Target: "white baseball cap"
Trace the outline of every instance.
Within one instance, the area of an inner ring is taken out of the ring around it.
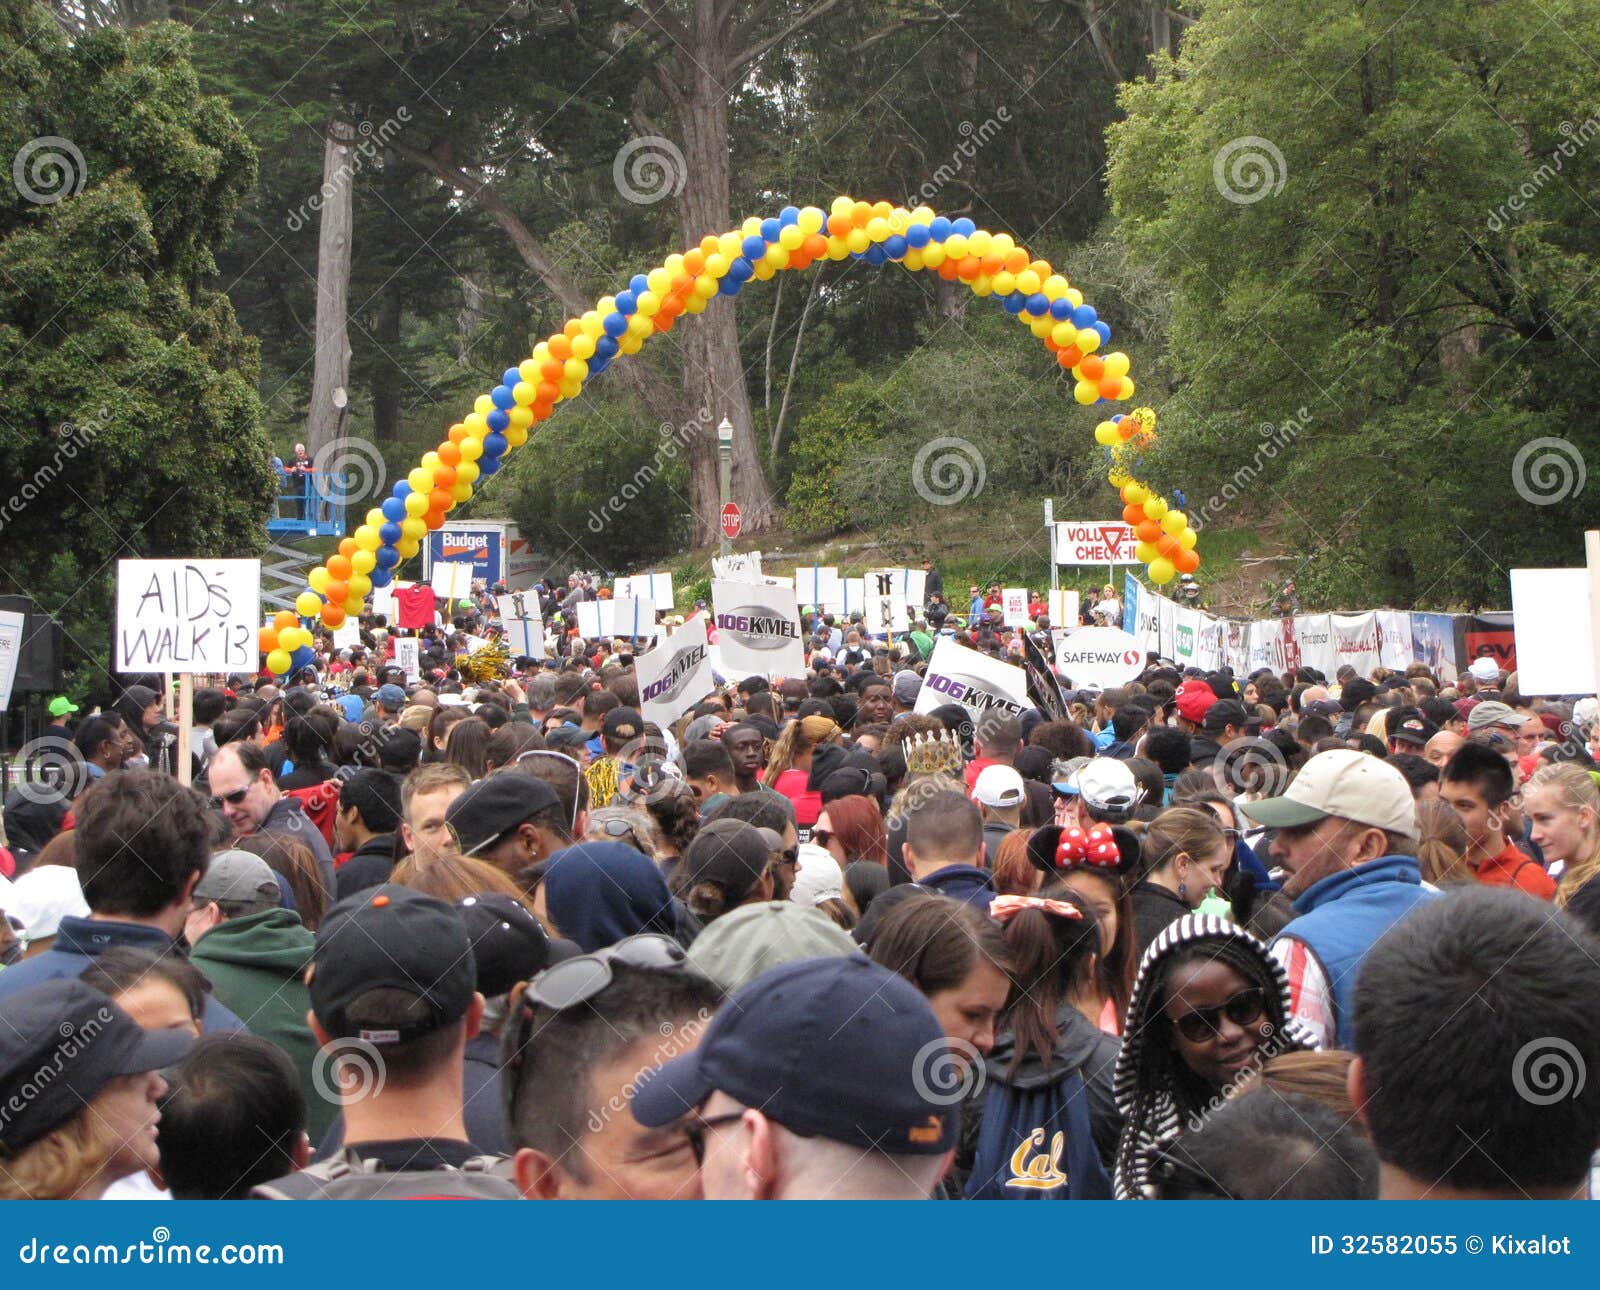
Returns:
[[[82,892],[78,872],[69,866],[44,865],[30,870],[14,881],[5,910],[24,924],[29,940],[36,941],[56,935],[63,916],[87,917],[90,911]]]
[[[1083,764],[1074,774],[1070,782],[1071,790],[1078,794],[1086,809],[1110,823],[1120,822],[1129,818],[1142,799],[1143,793],[1132,771],[1123,761],[1112,757],[1098,756]]]
[[[1291,828],[1314,824],[1333,816],[1417,839],[1419,832],[1415,804],[1408,782],[1394,766],[1363,752],[1340,749],[1319,753],[1307,762],[1282,796],[1241,804],[1242,813],[1258,823],[1271,828]]]
[[[1473,660],[1468,669],[1469,673],[1479,682],[1490,683],[1497,683],[1500,678],[1500,670],[1493,658],[1483,656]]]
[[[981,805],[993,808],[1008,808],[1022,805],[1027,798],[1022,776],[1011,765],[990,765],[981,771],[974,784],[973,799]]]

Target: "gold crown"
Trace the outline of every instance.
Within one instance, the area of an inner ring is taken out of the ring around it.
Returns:
[[[908,774],[961,773],[965,764],[960,740],[954,732],[946,730],[931,734],[915,733],[903,744]]]

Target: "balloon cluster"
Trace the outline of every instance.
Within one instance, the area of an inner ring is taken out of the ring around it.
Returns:
[[[1134,528],[1137,541],[1136,557],[1146,565],[1152,582],[1164,584],[1180,573],[1194,573],[1201,563],[1197,548],[1198,536],[1184,511],[1173,509],[1164,497],[1134,477],[1133,471],[1139,454],[1156,442],[1156,414],[1152,408],[1142,407],[1099,423],[1094,431],[1097,442],[1107,447],[1112,464],[1108,479],[1119,490],[1124,503],[1123,520]]]
[[[1066,278],[1004,233],[989,233],[967,218],[949,219],[922,205],[914,209],[838,196],[828,208],[786,206],[774,217],[746,219],[739,229],[705,237],[695,246],[674,254],[535,345],[529,358],[504,372],[502,378],[394,490],[324,565],[312,570],[295,606],[303,617],[334,627],[360,611],[367,593],[390,582],[399,563],[417,554],[427,533],[441,526],[451,508],[471,497],[478,481],[497,472],[505,453],[525,443],[532,425],[549,417],[558,403],[575,397],[619,356],[634,354],[655,333],[670,331],[681,314],[700,314],[717,295],[734,296],[751,280],[765,281],[781,270],[802,270],[821,260],[861,259],[878,266],[889,261],[966,284],[976,296],[991,297],[1034,334],[1074,378],[1074,396],[1080,404],[1129,399],[1134,393],[1127,354],[1104,351],[1112,332]],[[269,671],[285,659],[281,650],[269,654]]]
[[[311,665],[314,657],[312,631],[300,625],[300,620],[294,611],[282,610],[276,614],[272,623],[260,629],[258,642],[261,652],[265,655],[268,670],[279,675]]]

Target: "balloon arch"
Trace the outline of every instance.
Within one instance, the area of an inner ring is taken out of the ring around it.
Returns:
[[[506,454],[524,443],[533,427],[620,357],[634,354],[655,333],[670,331],[681,314],[700,314],[717,295],[736,296],[745,283],[826,260],[862,259],[877,266],[890,261],[964,283],[979,297],[990,297],[1032,332],[1075,379],[1075,397],[1080,404],[1130,400],[1134,393],[1127,354],[1103,351],[1112,330],[1048,262],[1033,257],[1008,234],[979,230],[969,218],[949,219],[924,206],[911,209],[839,196],[826,213],[818,207],[785,207],[775,217],[746,219],[739,230],[704,237],[699,245],[667,259],[533,347],[532,356],[504,372],[501,383],[476,399],[472,412],[457,423],[324,563],[311,571],[295,605],[301,619],[318,619],[332,629],[360,612],[371,589],[389,584],[399,563],[417,554],[428,532],[442,525],[450,509],[472,497],[477,481],[498,471]],[[1098,423],[1094,437],[1111,455],[1110,481],[1121,490],[1124,520],[1135,527],[1139,557],[1157,584],[1198,568],[1197,537],[1186,516],[1131,477],[1131,455],[1154,440],[1155,413],[1143,408]],[[281,674],[310,662],[311,633],[301,625],[264,627],[260,643],[271,672]]]

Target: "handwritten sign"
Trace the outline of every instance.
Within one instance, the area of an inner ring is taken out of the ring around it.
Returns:
[[[420,679],[420,640],[415,637],[399,637],[394,640],[395,650],[395,664],[401,668],[407,681],[413,683]]]
[[[118,561],[115,671],[126,673],[161,672],[177,674],[255,672],[258,662],[257,625],[260,609],[260,564],[259,560],[158,559]]]

